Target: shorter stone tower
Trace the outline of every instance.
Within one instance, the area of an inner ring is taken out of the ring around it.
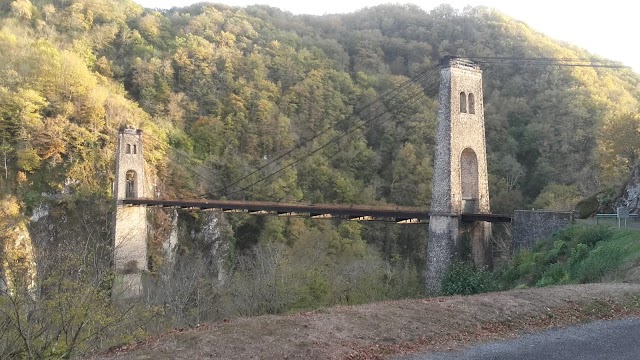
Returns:
[[[147,270],[147,225],[146,206],[128,207],[122,205],[121,200],[128,198],[138,198],[145,197],[145,185],[142,130],[127,127],[120,130],[118,140],[118,145],[116,153],[116,175],[114,189],[114,197],[116,201],[114,245],[114,266],[116,277],[113,292],[114,297],[126,298],[139,296],[142,292],[142,273]]]
[[[490,213],[489,200],[482,84],[482,72],[476,64],[467,60],[448,57],[441,62],[440,103],[438,118],[435,161],[432,189],[432,199],[427,256],[427,290],[433,293],[439,293],[441,289],[441,281],[453,257],[459,254],[461,240],[466,236],[471,242],[472,256],[477,266],[490,265],[491,261],[489,241],[490,224],[483,222],[464,223],[460,221],[460,215],[466,213]]]

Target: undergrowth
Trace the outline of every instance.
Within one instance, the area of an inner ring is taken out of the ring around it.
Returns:
[[[556,285],[561,284],[598,282],[604,277],[615,279],[629,265],[640,259],[640,232],[633,230],[619,230],[604,226],[587,227],[573,226],[558,233],[550,240],[539,243],[533,251],[524,251],[516,255],[509,265],[496,274],[502,284],[503,288]]]
[[[559,232],[550,240],[538,243],[534,249],[520,252],[503,268],[493,273],[476,268],[469,261],[453,262],[448,269],[442,284],[443,295],[464,295],[526,287],[539,287],[566,284],[577,284],[598,282],[604,279],[613,281],[621,279],[627,269],[640,263],[640,232],[636,230],[620,230],[605,226],[594,226],[588,227],[576,225]]]
[[[442,291],[444,295],[468,295],[500,290],[493,274],[487,271],[477,269],[472,263],[465,261],[458,261],[452,263],[445,274],[442,283]]]

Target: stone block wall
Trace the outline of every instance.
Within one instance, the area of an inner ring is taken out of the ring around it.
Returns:
[[[431,211],[437,213],[449,213],[460,214],[463,210],[463,200],[471,200],[475,202],[473,212],[490,213],[489,203],[488,182],[482,85],[482,73],[479,69],[466,66],[460,66],[453,63],[441,69],[440,102],[436,140]],[[460,93],[475,95],[473,113],[460,111]],[[473,189],[468,199],[463,199],[463,184]],[[463,153],[469,155],[463,158]]]
[[[459,215],[463,213],[490,213],[487,169],[482,84],[482,72],[476,64],[468,61],[451,58],[445,58],[441,64],[440,81],[440,105],[438,114],[432,195],[427,252],[426,286],[429,293],[436,294],[441,291],[441,281],[452,259],[455,255],[461,235],[467,235],[471,238],[474,261],[478,267],[490,266],[486,259],[490,253],[489,238],[491,230],[490,224],[460,224]]]
[[[142,150],[142,130],[127,127],[120,130],[116,159],[116,176],[114,190],[114,198],[116,202],[113,258],[116,277],[114,288],[114,296],[122,298],[127,298],[140,296],[143,290],[142,275],[147,269],[147,216],[146,207],[128,207],[121,205],[118,201],[128,197],[137,197],[141,198],[146,196],[145,175],[145,164]]]
[[[551,238],[555,232],[568,227],[574,223],[575,216],[574,213],[569,211],[561,212],[534,210],[515,210],[512,225],[512,251],[515,252],[526,249],[533,249],[538,242]]]

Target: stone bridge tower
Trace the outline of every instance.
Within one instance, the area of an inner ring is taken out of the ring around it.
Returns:
[[[460,219],[460,213],[490,213],[489,200],[482,84],[482,72],[476,64],[470,61],[451,57],[443,58],[441,65],[440,102],[438,117],[435,164],[433,180],[431,212],[427,253],[427,291],[438,294],[441,290],[441,280],[453,257],[461,255],[463,240],[471,241],[472,256],[476,266],[491,266],[491,256],[489,238],[491,229],[489,223],[481,222],[463,223]]]
[[[144,160],[142,150],[142,131],[128,127],[120,130],[116,154],[116,175],[114,187],[114,197],[116,201],[114,245],[113,259],[116,276],[113,292],[114,297],[123,298],[140,296],[142,292],[142,273],[147,270],[147,225],[146,206],[127,207],[122,205],[120,200],[127,198],[145,197],[145,191]]]

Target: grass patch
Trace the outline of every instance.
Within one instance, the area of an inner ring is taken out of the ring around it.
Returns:
[[[620,230],[605,226],[574,226],[556,234],[551,240],[539,243],[533,251],[524,251],[518,254],[507,267],[497,275],[504,288],[557,285],[561,284],[598,282],[605,277],[615,279],[617,274],[621,273],[631,265],[637,263],[640,259],[640,231],[626,229]]]

